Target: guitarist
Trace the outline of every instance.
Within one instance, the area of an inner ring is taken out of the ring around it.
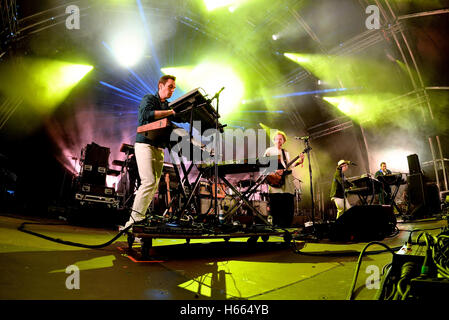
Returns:
[[[277,131],[273,139],[274,146],[267,149],[263,155],[267,157],[272,156],[278,156],[279,161],[278,164],[278,169],[275,173],[280,176],[284,175],[284,183],[279,187],[269,186],[269,199],[270,213],[273,219],[273,225],[281,227],[290,227],[293,219],[294,211],[294,200],[295,188],[293,183],[294,179],[292,174],[286,174],[285,168],[290,161],[290,157],[289,152],[282,148],[287,140],[286,134],[281,131]],[[289,167],[288,170],[304,162],[304,154],[301,154],[297,162]]]

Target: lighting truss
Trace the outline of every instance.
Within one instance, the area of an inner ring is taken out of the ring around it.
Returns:
[[[18,22],[17,15],[17,9],[15,0],[3,0],[0,9],[1,18],[0,41],[0,58],[4,55],[10,44],[15,38],[17,31]]]

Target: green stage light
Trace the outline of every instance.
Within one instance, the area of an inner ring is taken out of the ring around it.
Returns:
[[[307,57],[304,55],[292,53],[284,53],[284,56],[295,62],[300,64],[303,63],[310,63],[311,59],[308,57]]]
[[[284,53],[285,57],[299,64],[319,79],[325,82],[330,86],[334,87],[357,88],[362,88],[368,92],[388,93],[389,92],[402,92],[404,81],[409,81],[403,77],[399,77],[394,67],[392,69],[390,63],[387,64],[382,61],[371,58],[367,58],[351,56],[339,56],[317,55],[293,53]]]
[[[84,65],[44,59],[18,58],[2,68],[0,79],[0,90],[5,96],[12,97],[19,97],[23,99],[24,103],[34,108],[38,113],[45,114],[51,111],[58,105],[68,96],[70,92],[85,75],[93,69],[93,66]]]
[[[235,10],[236,5],[240,2],[243,2],[240,0],[204,0],[204,4],[205,4],[208,11],[212,11],[220,8],[227,7],[233,7]]]
[[[323,97],[324,100],[330,103],[336,107],[345,114],[351,117],[356,117],[360,112],[359,106],[355,104],[354,103],[350,98],[346,97],[342,96],[344,97]]]
[[[394,94],[386,93],[379,94],[366,94],[352,95],[333,97],[323,97],[323,99],[337,108],[352,119],[360,123],[364,121],[367,126],[368,122],[372,124],[379,124],[385,122],[385,115],[388,114],[388,119],[392,120],[396,118],[401,120],[400,125],[405,128],[409,125],[403,118],[403,114],[400,110],[406,110],[409,106],[413,104],[413,97],[403,97],[399,103],[394,103],[396,97]]]
[[[196,66],[190,66],[166,68],[160,70],[165,74],[171,74],[176,76],[178,86],[186,91],[199,87],[203,89],[207,95],[211,98],[224,87],[224,89],[219,96],[219,114],[225,118],[231,114],[239,105],[244,93],[244,83],[232,67],[221,63],[209,62],[205,62]]]

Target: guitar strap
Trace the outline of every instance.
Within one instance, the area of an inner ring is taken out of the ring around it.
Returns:
[[[282,147],[281,151],[282,149],[282,155],[284,163],[283,164],[284,168],[286,168],[288,162],[287,161],[286,154],[285,156],[285,151]]]

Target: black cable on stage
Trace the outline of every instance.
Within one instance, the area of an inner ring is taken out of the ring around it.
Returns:
[[[54,242],[66,245],[85,248],[93,249],[97,249],[109,246],[111,244],[117,239],[129,230],[133,225],[133,224],[122,230],[114,237],[106,243],[95,245],[90,245],[79,243],[68,241],[47,236],[33,231],[27,230],[25,228],[26,225],[62,225],[60,224],[45,224],[28,222],[24,222],[19,226],[18,230],[22,232],[26,233]]]
[[[395,254],[394,250],[387,245],[381,242],[375,241],[374,241],[367,244],[360,253],[356,267],[354,274],[354,277],[347,298],[347,300],[351,300],[353,299],[355,284],[356,286],[357,279],[363,256],[368,247],[375,244],[380,245],[386,248],[390,253]]]

